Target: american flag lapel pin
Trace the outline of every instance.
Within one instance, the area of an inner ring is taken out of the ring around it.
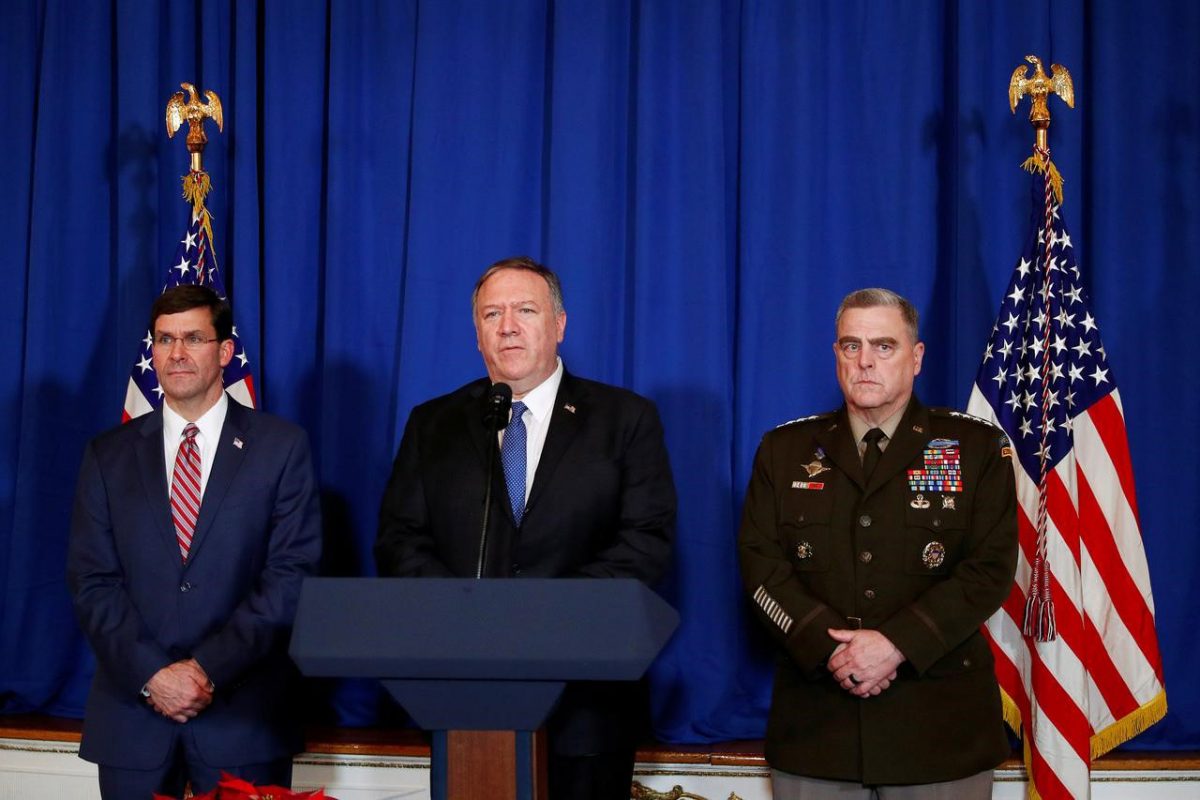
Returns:
[[[239,437],[235,437],[232,442],[234,447],[238,449],[242,449],[244,445],[243,441]]]
[[[569,403],[565,403],[563,407],[568,412],[573,414],[576,413],[576,407]]]

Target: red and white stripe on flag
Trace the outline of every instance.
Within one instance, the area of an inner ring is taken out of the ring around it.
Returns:
[[[968,403],[968,412],[999,424],[1011,439],[1019,509],[1020,556],[1013,586],[1007,601],[986,624],[1008,724],[1022,735],[1031,798],[1089,798],[1091,761],[1158,721],[1167,711],[1149,573],[1141,535],[1124,415],[1116,383],[1081,281],[1081,273],[1058,206],[1046,203],[1042,177],[1034,177],[1031,233],[997,317]],[[1043,460],[1046,467],[1045,567],[1048,571],[1056,637],[1046,642],[1025,634],[1026,603],[1038,546],[1037,524]]]

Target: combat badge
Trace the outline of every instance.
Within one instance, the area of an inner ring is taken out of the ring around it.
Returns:
[[[951,496],[942,496],[942,509],[951,511],[956,510],[955,498]]]
[[[802,541],[796,545],[796,555],[799,560],[807,560],[813,556],[813,549],[811,544],[807,541]]]
[[[922,554],[922,561],[928,569],[935,569],[941,566],[945,558],[945,548],[943,544],[937,541],[930,541],[924,548]]]

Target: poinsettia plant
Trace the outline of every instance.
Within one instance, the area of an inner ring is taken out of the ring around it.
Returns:
[[[310,792],[294,792],[286,788],[275,786],[267,786],[257,787],[248,782],[227,773],[223,772],[216,787],[208,792],[196,795],[188,794],[184,796],[193,800],[337,800],[331,796],[325,794],[323,788]],[[152,800],[175,800],[168,796],[155,794]]]

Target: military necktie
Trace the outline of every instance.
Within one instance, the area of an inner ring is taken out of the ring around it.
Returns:
[[[862,463],[864,479],[869,481],[883,454],[878,444],[886,436],[880,428],[872,428],[864,435],[863,439],[865,446]]]

